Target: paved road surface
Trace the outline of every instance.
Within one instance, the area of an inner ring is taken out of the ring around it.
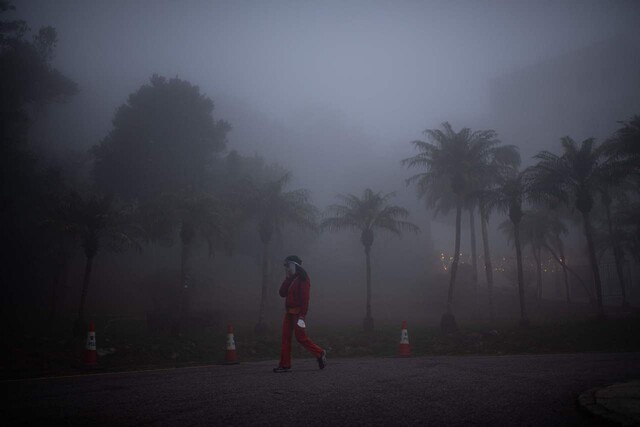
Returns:
[[[5,394],[2,425],[29,423],[51,426],[51,420],[63,425],[223,425],[408,425],[452,426],[457,425],[517,426],[600,425],[600,421],[578,411],[576,403],[577,396],[586,389],[640,377],[640,353],[591,354],[520,356],[423,357],[406,359],[333,359],[324,371],[319,371],[314,359],[294,360],[294,371],[284,374],[271,373],[274,362],[248,363],[232,366],[216,366],[50,379],[2,382]]]

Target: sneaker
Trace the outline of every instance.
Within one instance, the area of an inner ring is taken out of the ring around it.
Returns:
[[[326,365],[327,361],[326,355],[326,351],[324,350],[323,350],[320,357],[317,358],[319,369],[324,369]]]
[[[290,368],[287,368],[279,366],[275,368],[273,368],[273,372],[276,373],[281,373],[290,372]]]

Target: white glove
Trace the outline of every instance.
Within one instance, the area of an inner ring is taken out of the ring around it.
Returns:
[[[305,325],[304,319],[300,318],[299,318],[297,322],[297,326],[299,326],[301,328],[306,328],[306,323]]]

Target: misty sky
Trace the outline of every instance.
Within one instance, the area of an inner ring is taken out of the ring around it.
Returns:
[[[316,2],[308,1],[107,1],[17,1],[17,16],[26,18],[33,29],[49,23],[58,29],[57,66],[81,85],[84,97],[93,97],[102,108],[111,111],[125,100],[126,95],[147,81],[152,72],[184,78],[198,85],[215,100],[216,95],[231,96],[249,104],[269,117],[286,123],[307,107],[319,106],[336,111],[380,141],[413,140],[424,128],[437,126],[443,120],[465,119],[472,123],[488,108],[488,81],[495,76],[619,34],[638,35],[637,24],[640,20],[640,2],[620,1],[445,1],[441,2],[381,1]]]
[[[67,107],[56,107],[64,114],[44,127],[44,142],[54,139],[85,150],[99,142],[109,132],[114,111],[154,73],[190,80],[216,102],[215,118],[229,119],[233,127],[228,146],[245,154],[258,154],[280,163],[293,172],[293,186],[311,189],[315,203],[322,207],[334,201],[335,193],[359,193],[367,187],[383,191],[401,191],[398,201],[412,211],[414,222],[424,215],[424,206],[403,183],[413,172],[402,168],[399,160],[415,154],[409,142],[422,136],[421,131],[449,120],[457,130],[464,125],[474,129],[495,127],[505,143],[520,144],[525,163],[540,149],[550,147],[562,134],[540,137],[526,130],[528,139],[510,140],[509,132],[493,121],[489,90],[492,79],[613,37],[640,41],[640,1],[453,1],[431,2],[401,1],[78,1],[16,0],[17,11],[7,15],[25,19],[34,31],[46,24],[57,28],[59,41],[54,65],[79,84],[81,91]],[[450,228],[431,231],[437,247],[451,244]]]

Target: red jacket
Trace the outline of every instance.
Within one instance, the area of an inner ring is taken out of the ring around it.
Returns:
[[[281,297],[286,297],[285,306],[288,313],[298,313],[300,317],[305,317],[308,309],[310,294],[310,279],[303,280],[297,273],[295,276],[285,278],[280,288],[279,293]]]

